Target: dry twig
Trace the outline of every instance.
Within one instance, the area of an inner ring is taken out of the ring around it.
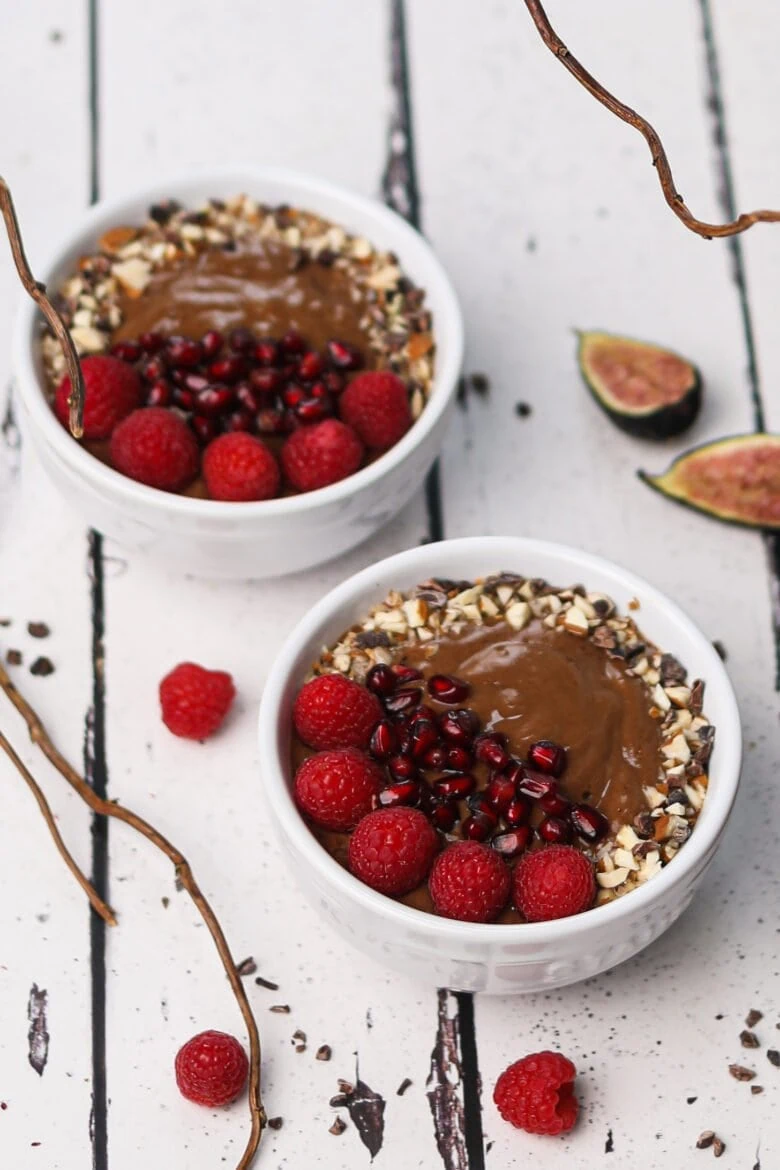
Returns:
[[[15,266],[22,284],[29,295],[35,301],[62,347],[70,378],[71,390],[68,401],[69,409],[69,428],[74,437],[81,438],[83,433],[84,385],[80,365],[73,341],[63,320],[47,295],[45,285],[36,281],[30,269],[25,253],[18,222],[10,190],[4,179],[0,175],[0,212],[3,216]]]
[[[249,1170],[257,1152],[266,1118],[261,1097],[261,1054],[259,1034],[255,1019],[222,928],[210,905],[198,886],[189,864],[183,854],[149,823],[128,809],[100,798],[54,746],[37,714],[16,688],[4,668],[0,664],[0,687],[25,721],[30,737],[58,772],[96,814],[120,820],[134,829],[159,849],[174,865],[177,878],[192,899],[211,935],[245,1023],[250,1044],[249,1101],[251,1124],[249,1139],[235,1170]],[[25,767],[12,750],[8,753],[27,779]],[[60,841],[58,846],[67,860],[69,855]],[[76,871],[77,878],[84,887],[85,878]],[[50,829],[56,834],[56,826],[47,818]],[[33,792],[38,788],[33,780]]]
[[[732,221],[721,224],[707,223],[696,218],[687,206],[676,188],[667,155],[659,136],[653,127],[646,119],[605,89],[571,53],[552,27],[540,0],[525,0],[525,4],[544,43],[562,64],[593,97],[619,118],[639,131],[647,141],[667,204],[688,229],[707,239],[733,236],[760,222],[780,222],[780,210],[758,210],[742,214]]]

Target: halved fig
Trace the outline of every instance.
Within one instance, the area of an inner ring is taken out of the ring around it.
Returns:
[[[780,434],[752,433],[725,438],[699,446],[678,457],[664,474],[655,477],[639,471],[642,480],[666,496],[721,520],[745,526],[769,530],[780,530]]]
[[[699,412],[702,396],[702,383],[699,371],[693,364],[677,354],[653,344],[607,333],[579,332],[578,361],[583,379],[598,403],[617,426],[636,437],[662,439],[681,433],[691,425]]]

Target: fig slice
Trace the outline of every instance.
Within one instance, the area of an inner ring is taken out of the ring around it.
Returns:
[[[597,402],[616,425],[629,434],[642,438],[662,439],[681,433],[691,425],[699,412],[702,396],[702,380],[697,368],[681,356],[651,343],[598,331],[578,332],[578,359],[581,375]]]
[[[780,434],[750,433],[725,438],[701,445],[679,456],[662,475],[653,476],[639,470],[639,477],[647,484],[668,497],[720,520],[744,526],[768,530],[780,530]]]

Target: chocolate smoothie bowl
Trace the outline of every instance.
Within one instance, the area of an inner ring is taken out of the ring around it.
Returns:
[[[625,958],[654,937],[681,911],[709,859],[733,797],[739,754],[733,699],[717,656],[683,616],[648,586],[595,558],[535,542],[475,538],[411,551],[363,573],[321,603],[318,638],[311,619],[292,636],[290,652],[272,674],[261,717],[264,772],[275,815],[300,877],[354,942],[395,962],[412,947],[423,968],[453,986],[498,988],[503,979],[526,988],[568,982]],[[470,954],[479,957],[473,978],[457,972]],[[272,748],[265,744],[273,708],[279,723]],[[367,940],[357,939],[348,919],[356,910]],[[477,568],[492,560],[510,571],[486,574]],[[569,953],[552,963],[553,942]],[[392,580],[400,587],[377,591],[375,584]],[[430,571],[409,579],[412,569],[425,565]]]

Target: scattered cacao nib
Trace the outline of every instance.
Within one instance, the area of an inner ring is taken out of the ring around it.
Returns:
[[[51,632],[49,627],[45,622],[29,622],[27,626],[28,633],[35,638],[47,638]]]
[[[50,675],[54,672],[55,668],[50,659],[44,656],[40,656],[34,661],[30,667],[30,674],[43,677]]]
[[[607,626],[602,626],[597,627],[593,632],[590,639],[593,644],[602,648],[609,650],[614,650],[617,645],[617,639],[614,631]]]
[[[174,200],[166,200],[156,204],[151,205],[149,209],[149,217],[160,225],[165,225],[175,212],[180,209],[180,205]]]
[[[268,1009],[272,1012],[278,1014],[289,1014],[291,1009],[289,1005],[285,1004],[277,1004],[272,1006]]]
[[[415,592],[415,597],[426,602],[429,608],[444,608],[447,603],[447,594],[440,590],[426,589],[419,586]]]
[[[370,649],[378,647],[388,647],[391,645],[389,635],[384,631],[363,631],[355,638],[355,644],[358,648],[365,649]]]
[[[636,815],[633,822],[635,831],[640,838],[647,839],[654,838],[655,823],[649,811],[643,811]]]
[[[750,1089],[751,1095],[758,1095],[764,1092],[763,1086],[759,1085],[751,1085]]]
[[[690,1097],[686,1098],[686,1102],[689,1106],[693,1104],[699,1099],[695,1096]]]
[[[170,904],[170,899],[166,896],[162,896],[161,901],[163,908],[167,909]]]
[[[755,1049],[760,1047],[760,1042],[754,1032],[746,1029],[740,1033],[740,1042],[743,1048],[750,1049]]]
[[[685,683],[687,678],[687,670],[672,654],[664,653],[661,658],[660,666],[661,682],[663,686],[681,685]]]
[[[767,1058],[772,1065],[780,1069],[780,1051],[773,1049],[769,1049],[767,1052]]]
[[[306,1034],[302,1029],[296,1029],[294,1033],[291,1041],[295,1046],[297,1051],[304,1051],[306,1047],[306,1043],[307,1039]]]
[[[712,1147],[713,1149],[713,1154],[717,1159],[723,1154],[726,1148],[726,1144],[721,1138],[716,1135],[713,1141]]]
[[[717,640],[713,640],[712,644],[722,661],[727,661],[727,651],[724,645],[721,641],[716,639]]]
[[[729,1074],[735,1079],[742,1082],[748,1082],[754,1079],[756,1075],[755,1071],[749,1069],[743,1066],[733,1063],[728,1066]]]
[[[694,715],[701,714],[703,706],[703,701],[705,686],[704,680],[698,679],[694,681],[691,690],[691,696],[689,702],[689,708]]]
[[[17,666],[22,664],[23,660],[22,652],[16,649],[8,649],[6,656],[6,663],[12,666]]]
[[[335,1136],[341,1135],[347,1127],[345,1122],[339,1117],[337,1117],[329,1129],[329,1133]]]
[[[236,969],[239,976],[244,977],[249,976],[255,973],[257,969],[256,964],[253,957],[249,956],[243,960],[238,964]]]
[[[488,394],[490,390],[490,383],[486,374],[477,372],[472,374],[469,379],[471,387],[476,393],[483,396]]]
[[[607,1137],[604,1150],[605,1154],[614,1152],[614,1141],[612,1128],[608,1129]]]
[[[532,408],[529,403],[522,401],[515,402],[514,410],[516,415],[521,418],[528,418],[532,413]]]
[[[283,1118],[280,1116],[276,1116],[278,1117],[269,1118],[267,1122],[268,1127],[273,1130],[280,1130],[283,1125]]]
[[[315,1055],[315,1058],[320,1061],[330,1061],[332,1054],[332,1048],[327,1044],[323,1044],[318,1049]]]
[[[647,648],[645,644],[641,642],[637,642],[632,646],[626,649],[625,654],[625,659],[627,663],[631,664],[637,659],[644,655]],[[662,661],[662,670],[663,668],[663,659]]]
[[[751,1029],[763,1019],[763,1013],[756,1009],[751,1009],[748,1013],[745,1022],[746,1027]]]
[[[0,618],[0,627],[4,628],[9,627],[12,623],[12,619],[4,617],[5,618]]]
[[[457,402],[462,409],[467,409],[469,398],[473,395],[482,398],[486,398],[490,390],[490,385],[488,377],[480,372],[469,375],[465,375],[459,380],[457,390]]]
[[[259,976],[255,977],[255,984],[269,990],[276,991],[280,986],[276,983]]]
[[[400,1097],[404,1095],[407,1090],[413,1083],[411,1079],[407,1077],[401,1083],[396,1091],[396,1095]]]
[[[713,1130],[704,1130],[699,1136],[696,1142],[696,1149],[706,1149],[711,1147],[716,1136]]]
[[[678,803],[685,805],[689,805],[689,799],[687,794],[684,789],[678,788],[671,788],[664,803],[668,805]]]

